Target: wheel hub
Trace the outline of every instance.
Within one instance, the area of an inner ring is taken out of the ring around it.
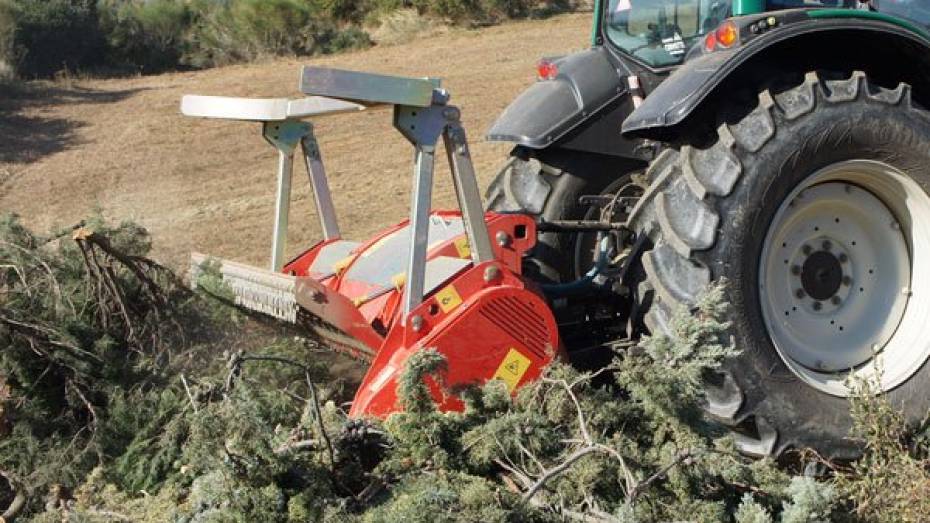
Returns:
[[[885,204],[872,192],[851,183],[840,181],[817,182],[816,178],[798,189],[781,207],[772,221],[760,265],[760,285],[762,309],[773,344],[790,365],[798,365],[816,373],[843,373],[864,364],[892,338],[905,310],[910,282],[910,259],[907,244],[895,217]]]
[[[825,300],[837,297],[836,293],[840,288],[843,276],[843,271],[839,260],[831,253],[827,251],[818,251],[813,253],[805,260],[800,273],[800,278],[804,291],[815,300]]]

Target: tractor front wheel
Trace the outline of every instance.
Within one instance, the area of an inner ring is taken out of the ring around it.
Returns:
[[[871,380],[910,421],[919,422],[930,406],[930,270],[930,114],[912,102],[909,85],[879,86],[858,72],[846,75],[809,73],[786,87],[761,90],[755,100],[725,108],[715,136],[687,136],[680,147],[666,150],[654,161],[646,175],[651,184],[634,213],[634,226],[652,240],[653,248],[642,256],[647,279],[640,288],[649,331],[675,336],[672,313],[692,307],[701,293],[716,282],[724,282],[724,294],[730,305],[731,333],[740,354],[727,362],[707,391],[707,412],[734,430],[739,447],[748,454],[775,457],[787,449],[812,447],[830,458],[853,458],[860,450],[850,438],[849,377]]]

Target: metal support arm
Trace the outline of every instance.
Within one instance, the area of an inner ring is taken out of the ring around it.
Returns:
[[[311,133],[305,136],[301,142],[315,203],[321,226],[323,236],[325,240],[331,240],[341,238],[336,212],[325,171],[319,146],[311,128]]]

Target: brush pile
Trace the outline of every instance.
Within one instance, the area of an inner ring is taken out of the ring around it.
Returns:
[[[48,236],[31,234],[14,216],[0,218],[0,483],[2,521],[402,521],[735,521],[919,520],[929,514],[925,442],[904,427],[891,407],[864,391],[853,406],[868,451],[861,462],[840,467],[799,452],[793,465],[749,460],[737,454],[728,438],[701,415],[701,377],[738,349],[721,342],[726,308],[717,290],[704,298],[696,316],[682,315],[675,321],[683,343],[655,337],[633,347],[617,346],[613,365],[591,374],[558,364],[512,399],[501,382],[458,392],[467,400],[464,413],[440,414],[432,403],[423,379],[442,381],[445,361],[433,351],[422,351],[406,369],[399,391],[406,410],[382,422],[346,419],[344,402],[353,394],[352,372],[333,377],[331,368],[352,368],[302,334],[235,309],[216,272],[206,271],[193,293],[171,271],[148,258],[148,232],[130,223],[110,227],[98,219]]]

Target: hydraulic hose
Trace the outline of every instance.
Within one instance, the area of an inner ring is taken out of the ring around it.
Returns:
[[[589,269],[585,275],[580,278],[570,282],[554,284],[540,284],[540,288],[547,296],[556,298],[569,296],[585,290],[589,289],[595,279],[604,269],[608,265],[609,251],[609,236],[602,234],[598,234],[598,250],[594,265]]]

